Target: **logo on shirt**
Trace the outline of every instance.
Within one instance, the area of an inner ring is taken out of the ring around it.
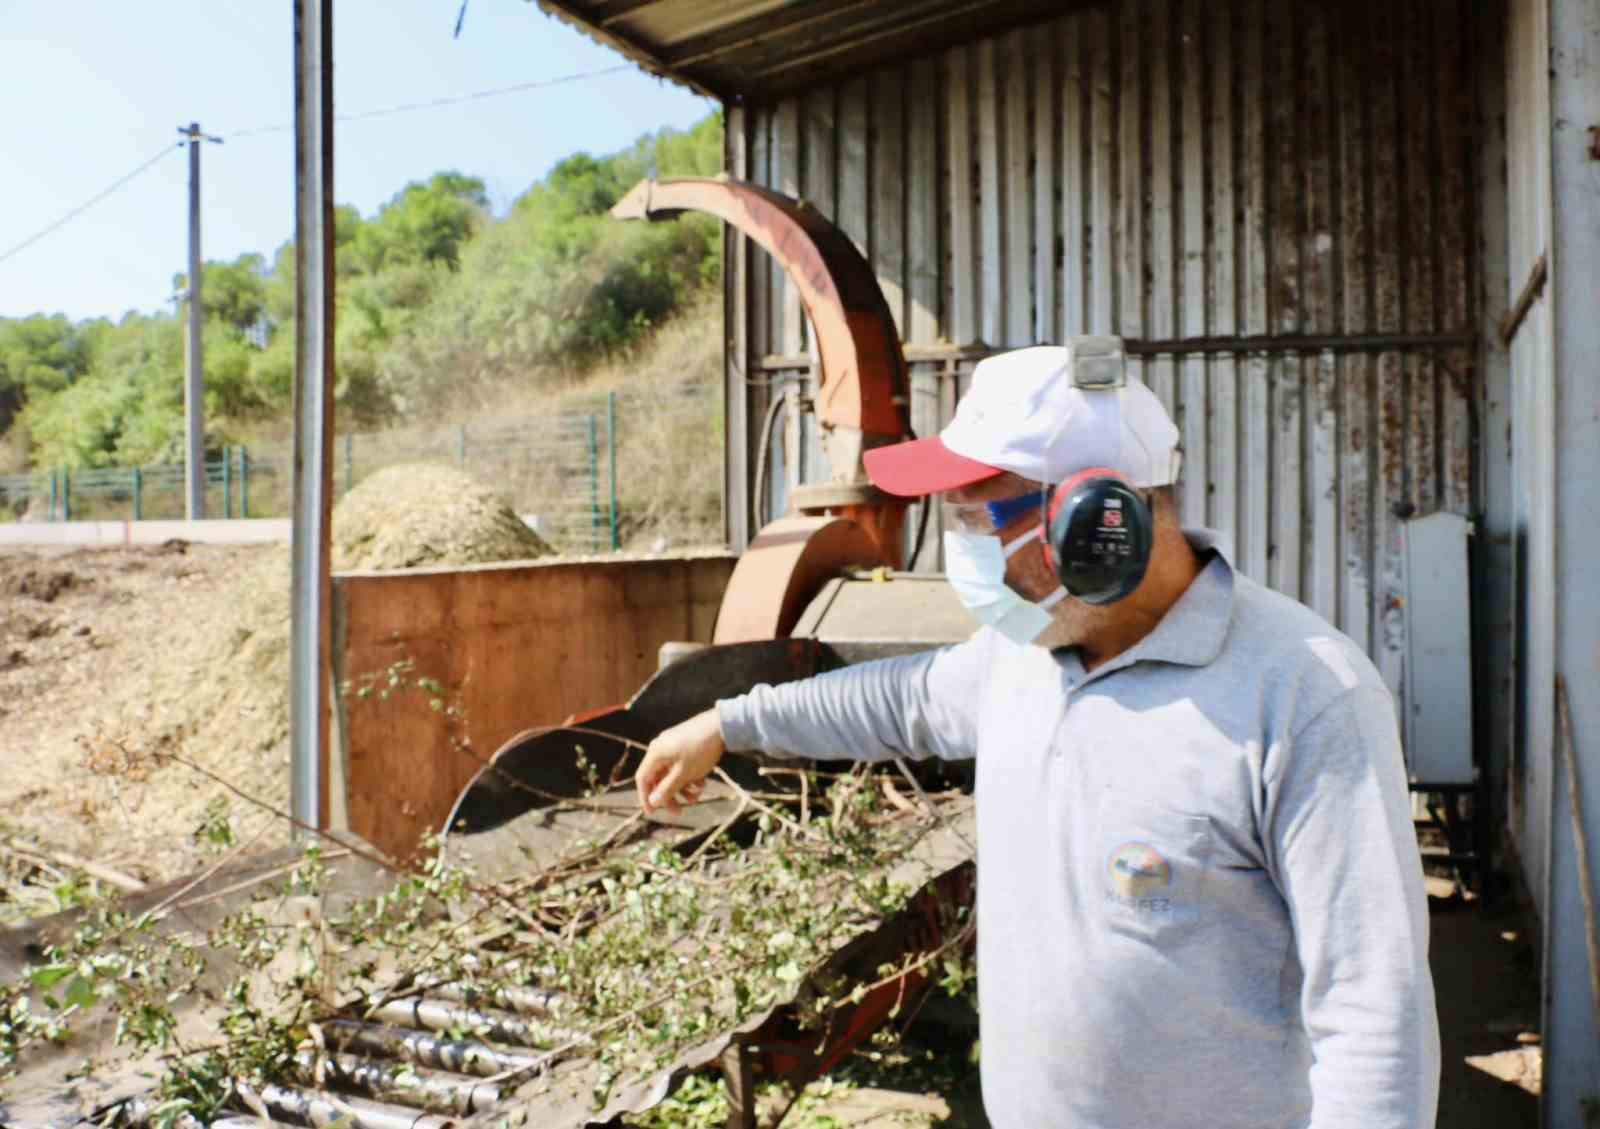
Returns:
[[[1167,860],[1154,848],[1142,842],[1131,841],[1121,845],[1111,852],[1107,865],[1108,875],[1115,889],[1125,898],[1142,899],[1166,889],[1171,883],[1171,867]]]

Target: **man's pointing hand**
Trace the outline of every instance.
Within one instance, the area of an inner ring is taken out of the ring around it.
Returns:
[[[693,803],[698,799],[703,780],[718,763],[725,750],[716,709],[712,708],[662,732],[650,744],[635,778],[640,804],[647,815],[664,806],[673,814],[678,814],[681,803]]]

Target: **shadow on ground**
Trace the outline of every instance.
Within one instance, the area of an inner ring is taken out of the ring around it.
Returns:
[[[1538,954],[1526,911],[1510,897],[1499,897],[1488,905],[1451,898],[1430,897],[1431,955],[1441,1030],[1442,1064],[1438,1125],[1442,1129],[1517,1129],[1538,1126],[1539,1047],[1536,1040],[1540,1022]]]

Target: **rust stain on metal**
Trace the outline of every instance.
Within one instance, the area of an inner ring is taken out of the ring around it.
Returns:
[[[814,333],[820,381],[813,405],[832,472],[830,486],[858,488],[848,501],[800,507],[807,513],[824,512],[853,518],[876,544],[872,562],[899,567],[906,502],[871,490],[860,457],[862,450],[909,436],[909,378],[896,324],[872,267],[842,230],[806,203],[762,187],[737,181],[689,178],[640,182],[610,210],[616,219],[667,219],[686,211],[701,211],[721,218],[771,254],[791,279]],[[771,637],[764,632],[739,638]]]
[[[1515,303],[1502,319],[1497,329],[1502,345],[1509,345],[1526,317],[1534,302],[1543,292],[1547,280],[1548,270],[1546,257],[1542,252],[1534,262],[1522,289]]]

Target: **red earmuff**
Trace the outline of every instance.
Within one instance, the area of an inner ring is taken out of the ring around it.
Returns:
[[[1144,577],[1153,544],[1153,517],[1143,498],[1126,477],[1111,468],[1097,467],[1081,470],[1051,490],[1044,507],[1044,537],[1046,558],[1069,594],[1090,604],[1108,604],[1132,594]]]

